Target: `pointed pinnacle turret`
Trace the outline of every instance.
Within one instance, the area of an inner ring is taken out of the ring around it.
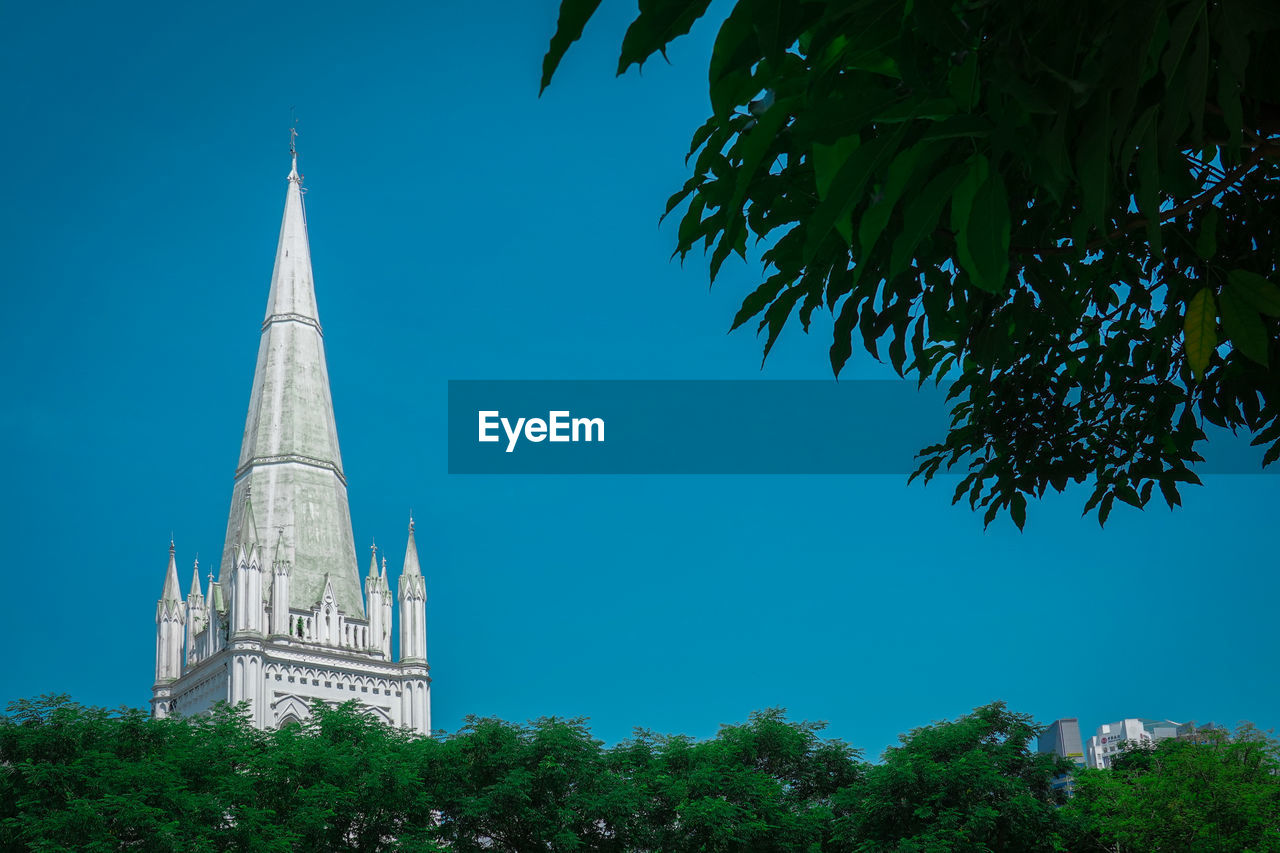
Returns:
[[[259,540],[250,490],[246,488],[244,503],[242,507],[241,518],[239,529],[239,543],[245,550],[246,554],[251,554],[254,546],[258,544]]]
[[[421,576],[421,572],[414,534],[414,522],[412,516],[410,516],[408,532],[408,539],[404,567],[403,574],[411,576],[416,575]]]
[[[171,540],[169,551],[169,558],[165,581],[161,598],[161,602],[174,601],[181,601],[180,586],[176,566],[174,542]]]
[[[277,564],[287,559],[284,549],[284,529],[279,527],[277,542],[273,558],[273,565]]]
[[[198,558],[195,559],[193,567],[193,573],[189,596],[199,598],[203,597],[201,590],[200,579],[198,570],[199,568]]]
[[[372,580],[378,578],[378,567],[376,543],[371,545],[371,561],[369,569],[369,576]]]

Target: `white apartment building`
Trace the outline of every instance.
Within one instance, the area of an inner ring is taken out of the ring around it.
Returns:
[[[1114,758],[1134,744],[1147,745],[1184,733],[1185,726],[1169,720],[1159,720],[1143,718],[1127,718],[1120,721],[1104,724],[1098,727],[1095,735],[1090,738],[1087,747],[1086,767],[1100,769],[1110,769]]]

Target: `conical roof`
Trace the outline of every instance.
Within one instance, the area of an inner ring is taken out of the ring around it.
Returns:
[[[219,579],[229,579],[237,544],[259,545],[257,531],[279,531],[276,558],[292,562],[290,585],[290,607],[307,610],[322,596],[325,575],[331,579],[337,604],[348,616],[364,617],[350,515],[316,300],[301,187],[295,156],[289,183],[235,483]],[[270,573],[264,574],[263,595],[269,594]]]
[[[165,580],[160,601],[165,602],[181,602],[181,595],[176,565],[174,542],[170,541],[169,558]]]

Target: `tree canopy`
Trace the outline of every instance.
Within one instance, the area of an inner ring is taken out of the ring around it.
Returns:
[[[1206,728],[1189,737],[1164,740],[1148,748],[1133,748],[1118,757],[1111,771],[1087,773],[1075,781],[1075,795],[1068,815],[1069,833],[1076,841],[1075,850],[1132,853],[1151,850],[1194,850],[1206,853],[1226,853],[1280,849],[1280,753],[1274,740],[1245,723],[1231,737],[1224,729]]]
[[[781,710],[762,711],[706,740],[643,731],[610,748],[593,738],[583,721],[547,718],[524,724],[473,718],[454,734],[422,738],[374,721],[354,703],[332,708],[318,702],[305,724],[271,732],[253,730],[244,711],[225,706],[208,716],[155,720],[140,711],[87,708],[61,696],[13,703],[0,719],[0,849],[42,851],[511,851],[706,851],[713,853],[936,851],[1115,851],[1275,849],[1280,818],[1280,749],[1275,741],[1245,726],[1232,738],[1214,731],[1122,757],[1114,771],[1077,771],[1076,796],[1067,802],[1050,781],[1068,765],[1033,750],[1039,726],[998,703],[907,733],[873,765],[840,740],[823,737],[821,725],[788,721]]]
[[[676,251],[682,258],[699,244],[709,253],[712,281],[732,253],[747,257],[749,236],[762,243],[763,282],[743,300],[731,328],[756,321],[766,356],[793,315],[807,332],[814,311],[829,310],[835,317],[829,362],[838,375],[859,341],[869,353],[920,382],[952,380],[952,424],[948,434],[921,454],[924,479],[957,465],[965,474],[954,494],[993,519],[1003,511],[1022,527],[1029,498],[1082,482],[1092,486],[1085,508],[1104,524],[1116,500],[1143,508],[1157,486],[1170,508],[1180,504],[1179,483],[1196,483],[1205,423],[1246,431],[1267,447],[1264,465],[1280,457],[1278,217],[1280,213],[1280,6],[1266,0],[1029,0],[737,0],[719,25],[707,72],[712,116],[692,134],[692,176],[667,204],[666,215],[681,212]],[[617,71],[641,65],[703,17],[710,0],[639,0],[639,13],[624,35]],[[541,74],[544,89],[600,0],[564,0]]]

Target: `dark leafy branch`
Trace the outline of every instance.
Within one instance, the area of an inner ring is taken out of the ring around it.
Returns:
[[[739,0],[720,24],[708,68],[712,117],[693,135],[690,178],[668,203],[666,214],[682,209],[675,254],[709,250],[712,280],[732,253],[746,257],[749,236],[760,242],[766,274],[733,319],[733,329],[756,319],[766,357],[793,314],[806,331],[815,309],[836,316],[830,359],[837,375],[852,355],[855,332],[866,352],[921,382],[951,380],[957,393],[952,428],[940,443],[921,452],[924,479],[960,464],[966,473],[956,496],[984,509],[988,524],[1003,510],[1021,527],[1028,499],[1081,482],[1092,486],[1086,508],[1105,522],[1115,501],[1144,507],[1157,487],[1170,507],[1180,504],[1179,484],[1194,482],[1204,424],[1249,431],[1267,447],[1266,464],[1280,457],[1280,409],[1275,364],[1280,314],[1276,230],[1280,209],[1280,7],[1257,0],[1166,0],[994,3],[977,0]],[[619,73],[660,51],[706,11],[703,0],[643,0],[622,46]],[[566,2],[544,68],[543,87],[596,5]]]

